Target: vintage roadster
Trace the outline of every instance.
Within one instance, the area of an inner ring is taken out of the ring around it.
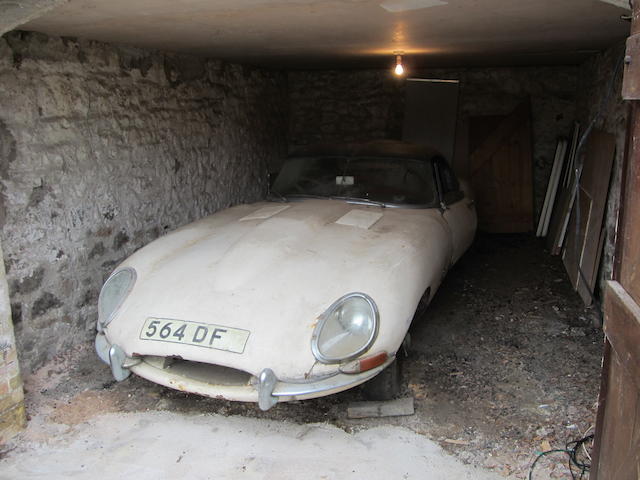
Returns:
[[[167,387],[228,400],[258,402],[261,409],[270,409],[276,402],[325,396],[371,381],[372,392],[383,399],[398,392],[398,362],[394,361],[419,306],[427,304],[438,288],[446,272],[471,244],[476,230],[476,211],[467,189],[459,183],[444,158],[428,148],[397,142],[377,142],[339,147],[308,148],[293,155],[284,164],[272,186],[269,201],[232,207],[190,224],[160,238],[133,254],[113,272],[102,287],[98,308],[96,351],[118,380],[124,380],[131,372]]]

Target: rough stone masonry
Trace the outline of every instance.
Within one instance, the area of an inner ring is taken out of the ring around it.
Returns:
[[[13,328],[10,320],[9,301],[4,266],[0,263],[0,446],[17,433],[24,425],[26,421],[23,392]],[[3,254],[0,247],[0,259]]]
[[[0,37],[0,219],[6,269],[18,350],[23,367],[32,369],[79,343],[89,341],[95,327],[97,298],[104,279],[126,256],[163,233],[229,205],[258,200],[265,195],[268,165],[286,153],[286,77],[280,72],[250,68],[216,61],[16,31]]]

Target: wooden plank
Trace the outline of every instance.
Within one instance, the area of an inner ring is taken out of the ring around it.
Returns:
[[[560,156],[561,146],[563,140],[561,138],[557,143],[555,151],[553,165],[550,174],[546,189],[545,196],[542,209],[540,213],[537,230],[536,231],[536,236],[542,236],[542,231],[549,207],[549,204],[551,192],[551,186],[553,182],[554,175],[555,175],[557,170]]]
[[[380,417],[401,416],[414,415],[414,401],[413,397],[407,397],[389,401],[375,402],[356,402],[352,403],[348,406],[347,413],[348,418],[356,419],[359,418]]]
[[[547,236],[547,247],[552,255],[558,255],[561,251],[563,245],[567,227],[571,213],[575,196],[575,182],[577,181],[574,175],[570,175],[569,179],[570,183],[568,187],[562,190],[555,213],[552,219],[551,227],[551,231]]]
[[[560,153],[558,167],[555,173],[552,177],[551,190],[547,210],[542,228],[541,235],[543,237],[547,235],[550,223],[552,210],[554,206],[561,174],[563,168],[566,155],[568,142],[564,139],[563,142]]]
[[[448,444],[454,445],[465,446],[470,444],[470,442],[465,440],[455,439],[445,439],[444,442]]]
[[[634,147],[634,153],[629,160],[628,171],[624,188],[624,195],[623,202],[625,206],[625,215],[621,222],[621,227],[619,236],[622,246],[622,250],[619,255],[620,259],[619,270],[619,280],[636,302],[640,303],[640,261],[638,257],[640,250],[640,162],[638,151],[640,144]],[[634,106],[634,115],[637,120],[634,123],[631,136],[633,144],[638,144],[640,137],[640,106]]]
[[[558,236],[558,243],[556,247],[559,253],[564,243],[573,207],[575,203],[576,195],[579,188],[575,185],[579,184],[582,171],[582,167],[574,167],[574,171],[567,196],[567,202],[561,223]]]
[[[542,230],[545,218],[547,214],[551,183],[556,168],[557,160],[559,156],[559,149],[560,145],[558,141],[555,151],[553,166],[547,183],[547,187],[545,191],[545,197],[543,202],[543,206],[540,213],[537,226],[536,233],[536,237],[540,237]]]
[[[567,168],[565,169],[563,181],[563,187],[568,187],[570,182],[570,175],[572,174],[575,160],[580,132],[580,123],[575,121],[573,133],[571,139],[571,148],[569,153],[569,157],[567,163]]]
[[[606,236],[606,228],[602,226],[597,247],[597,255],[591,271],[583,271],[587,283],[579,281],[576,289],[583,300],[585,306],[591,306],[594,300],[594,288],[597,283],[598,277],[599,267],[603,251],[604,243]],[[592,287],[588,289],[587,284]]]
[[[586,236],[580,262],[580,272],[576,288],[580,294],[585,304],[590,305],[592,301],[592,295],[595,288],[599,263],[603,246],[602,228],[604,220],[614,157],[616,140],[614,135],[594,130],[593,135],[591,158],[597,163],[593,167],[586,170],[581,178],[581,182],[592,192],[592,201],[590,213],[586,226]]]
[[[613,281],[608,281],[605,296],[605,315],[604,332],[614,351],[622,355],[624,362],[623,368],[628,372],[637,388],[640,388],[640,356],[638,352],[640,345],[640,307],[620,283]]]
[[[563,261],[573,285],[577,290],[582,283],[583,298],[590,304],[594,285],[591,281],[593,269],[598,267],[595,263],[599,255],[598,247],[608,194],[608,190],[615,149],[615,136],[609,133],[594,129],[589,136],[576,203],[572,212],[568,226],[567,237],[563,253]]]
[[[579,186],[579,193],[575,202],[568,224],[572,226],[568,231],[565,245],[562,254],[562,259],[573,288],[577,289],[579,275],[578,270],[584,250],[586,231],[586,226],[589,222],[591,215],[591,209],[593,202],[590,194]]]

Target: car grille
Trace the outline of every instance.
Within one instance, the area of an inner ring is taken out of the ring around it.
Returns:
[[[174,375],[200,382],[208,383],[213,385],[236,386],[245,386],[251,384],[252,375],[244,371],[217,365],[199,362],[183,360],[171,357],[153,357],[147,356],[144,361],[155,367],[163,370]]]

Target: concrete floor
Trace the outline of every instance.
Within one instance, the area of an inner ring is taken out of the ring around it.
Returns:
[[[131,477],[138,480],[177,479],[259,479],[266,478],[289,479],[430,479],[489,480],[503,477],[468,466],[446,453],[434,442],[405,428],[394,426],[383,426],[350,433],[328,424],[297,425],[292,423],[212,414],[188,415],[169,412],[140,412],[127,414],[105,414],[73,427],[64,429],[58,424],[31,425],[30,429],[40,429],[49,438],[24,443],[0,462],[0,479],[117,478]]]

